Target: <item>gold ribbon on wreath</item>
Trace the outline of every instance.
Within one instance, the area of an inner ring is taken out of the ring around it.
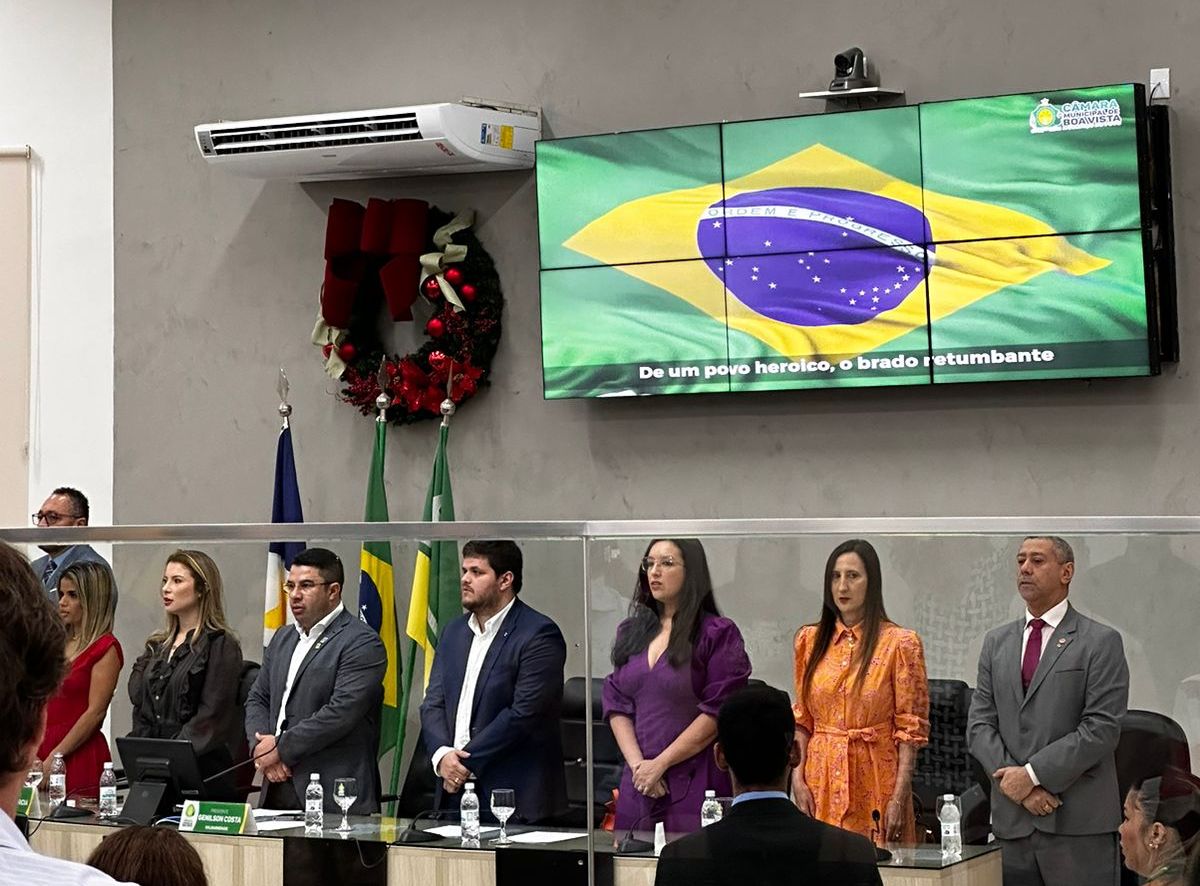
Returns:
[[[421,254],[422,279],[430,275],[437,279],[441,293],[457,312],[463,312],[465,308],[454,288],[444,277],[445,268],[449,264],[463,261],[467,253],[466,245],[451,243],[452,235],[471,226],[474,220],[474,211],[469,209],[461,212],[435,232],[432,239],[435,246],[443,251]]]

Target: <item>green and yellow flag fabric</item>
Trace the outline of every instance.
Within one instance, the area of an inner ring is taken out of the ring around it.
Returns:
[[[423,651],[424,662],[422,692],[427,688],[438,642],[447,623],[462,614],[460,587],[460,565],[456,543],[452,541],[420,541],[415,562],[406,631],[412,642],[409,646],[401,707],[407,711],[411,695],[417,648]],[[449,426],[443,421],[434,460],[431,482],[427,494],[422,519],[426,522],[452,522],[455,518],[447,452]],[[402,718],[396,746],[402,751],[405,738],[405,724]],[[397,773],[393,772],[392,794],[396,792]]]
[[[384,679],[384,696],[381,714],[380,757],[395,746],[403,715],[399,702],[400,647],[396,615],[393,570],[390,541],[363,542],[360,555],[359,607],[361,619],[378,632],[387,652],[387,668]],[[375,421],[376,433],[367,491],[364,521],[369,522],[388,522],[389,518],[384,479],[387,421]],[[393,762],[393,772],[396,768],[397,754]]]

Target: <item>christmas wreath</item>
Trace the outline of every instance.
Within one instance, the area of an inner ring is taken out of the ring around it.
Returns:
[[[365,208],[352,201],[335,199],[330,207],[325,244],[326,267],[313,343],[322,348],[327,374],[343,383],[337,396],[367,415],[376,415],[381,392],[391,401],[384,416],[395,425],[440,417],[440,404],[447,398],[459,405],[472,397],[487,382],[501,333],[502,294],[494,263],[470,228],[474,218],[469,211],[454,217],[417,199],[382,200],[372,198]],[[404,355],[387,352],[380,333],[380,311],[385,302],[393,322],[414,321],[413,307],[420,296],[427,340],[414,352]]]

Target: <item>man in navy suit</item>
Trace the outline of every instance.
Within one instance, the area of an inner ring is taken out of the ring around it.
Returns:
[[[544,821],[565,811],[567,805],[560,730],[560,716],[566,648],[560,629],[553,621],[517,599],[522,583],[522,553],[513,541],[469,541],[463,548],[461,599],[467,614],[448,624],[439,642],[421,711],[422,731],[438,781],[438,805],[457,804],[444,795],[457,795],[469,779],[475,782],[483,817],[490,821],[489,798],[492,788],[511,788],[516,792],[516,818],[526,822]]]
[[[735,693],[722,704],[717,717],[717,740],[713,750],[719,767],[730,772],[735,797],[727,815],[721,820],[666,845],[657,864],[655,886],[790,886],[802,884],[835,884],[839,886],[881,886],[874,848],[867,838],[812,819],[799,810],[786,793],[792,770],[801,763],[791,702],[784,692],[765,686],[749,686]]]

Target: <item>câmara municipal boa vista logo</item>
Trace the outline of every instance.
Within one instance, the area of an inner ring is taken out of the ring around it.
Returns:
[[[1030,131],[1034,134],[1104,128],[1122,125],[1122,117],[1119,102],[1114,99],[1104,99],[1066,102],[1059,106],[1052,104],[1048,98],[1042,98],[1029,116]]]

